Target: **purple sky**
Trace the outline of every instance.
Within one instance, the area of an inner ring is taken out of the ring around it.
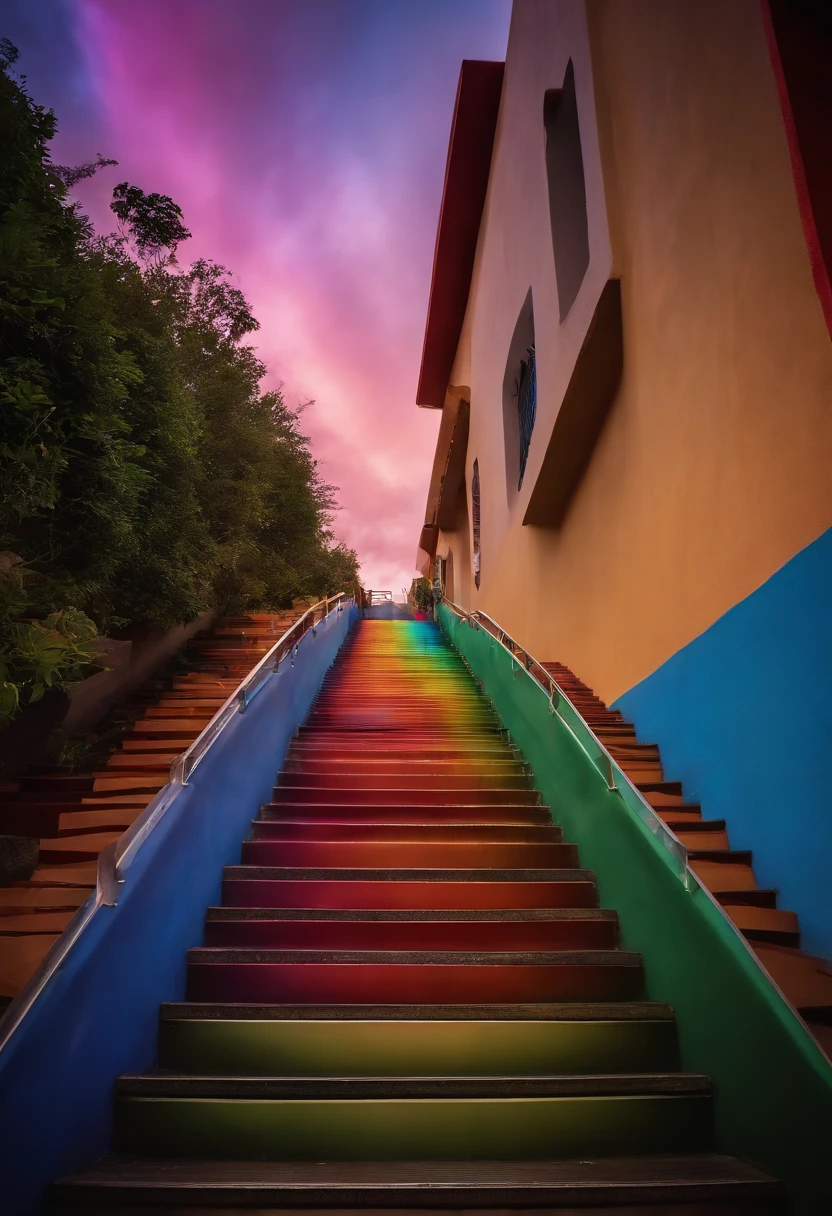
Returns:
[[[0,32],[18,45],[33,97],[55,109],[61,126],[53,154],[59,163],[80,163],[99,152],[120,162],[87,183],[79,196],[101,230],[112,228],[108,206],[113,184],[122,180],[175,197],[194,236],[180,251],[180,261],[208,255],[231,268],[262,322],[256,345],[269,368],[268,385],[283,384],[288,401],[316,400],[303,419],[326,478],[340,487],[336,532],[358,550],[365,585],[397,591],[410,582],[438,422],[437,412],[416,409],[414,402],[447,142],[460,62],[464,58],[504,58],[511,0],[4,0]]]

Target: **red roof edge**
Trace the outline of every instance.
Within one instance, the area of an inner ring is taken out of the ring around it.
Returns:
[[[425,335],[416,401],[419,406],[442,409],[465,314],[481,219],[487,190],[505,63],[467,60],[462,63],[453,116],[435,249]]]

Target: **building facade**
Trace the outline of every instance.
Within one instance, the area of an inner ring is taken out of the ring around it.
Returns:
[[[832,957],[832,826],[826,776],[832,731],[832,291],[832,87],[828,73],[830,33],[820,6],[757,0],[515,0],[505,64],[464,63],[452,126],[417,402],[443,412],[418,557],[425,573],[439,560],[447,599],[491,615],[537,658],[561,661],[635,722],[640,738],[660,744],[665,766],[712,818],[728,818],[734,848],[753,849],[758,878],[800,913],[805,948]]]

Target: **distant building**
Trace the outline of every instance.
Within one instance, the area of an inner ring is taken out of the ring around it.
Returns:
[[[827,777],[832,731],[832,288],[832,39],[825,5],[773,0],[514,0],[506,63],[464,62],[454,111],[417,402],[443,412],[420,544],[421,572],[441,575],[447,599],[491,615],[537,657],[564,662],[608,702],[622,705],[644,739],[657,742],[688,790],[718,813],[730,804],[733,848],[753,848],[759,879],[799,910],[807,947],[832,956],[832,834]]]

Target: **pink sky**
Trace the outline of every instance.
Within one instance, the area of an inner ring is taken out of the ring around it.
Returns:
[[[398,591],[411,580],[439,414],[414,407],[435,233],[454,95],[461,58],[504,58],[509,14],[508,0],[146,0],[70,0],[70,14],[83,66],[83,108],[94,110],[95,148],[64,122],[55,155],[88,159],[98,150],[121,163],[90,181],[81,197],[99,227],[112,227],[107,205],[113,185],[120,180],[174,196],[194,237],[180,251],[181,262],[206,255],[230,267],[262,324],[255,344],[269,369],[268,386],[282,384],[289,403],[316,399],[303,418],[325,478],[339,487],[335,532],[358,551],[364,585]]]

